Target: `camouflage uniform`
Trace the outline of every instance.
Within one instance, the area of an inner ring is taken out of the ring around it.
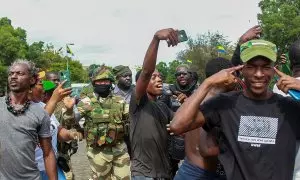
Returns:
[[[129,109],[122,97],[110,94],[107,98],[97,97],[93,92],[86,95],[81,95],[81,100],[78,105],[78,110],[83,118],[85,118],[84,128],[87,145],[87,154],[93,174],[92,179],[130,179],[130,161],[126,146],[124,142],[124,122],[128,117]],[[110,71],[103,68],[100,72],[96,72],[95,76],[92,80],[111,79],[113,82],[113,77]]]
[[[55,117],[57,118],[61,126],[69,130],[73,130],[74,131],[79,130],[79,124],[76,122],[74,114],[74,111],[68,112],[65,107],[63,102],[62,101],[58,103],[54,112]],[[67,180],[73,180],[74,178],[74,176],[72,170],[70,158],[71,154],[77,153],[76,152],[78,147],[77,142],[77,140],[73,140],[69,142],[58,142],[58,152],[59,156],[65,158],[67,161],[68,166],[69,164],[70,171],[68,172],[64,172]]]
[[[83,87],[80,93],[80,97],[81,99],[88,96],[88,94],[90,94],[94,92],[93,87],[93,86],[91,83],[87,85],[88,86]]]

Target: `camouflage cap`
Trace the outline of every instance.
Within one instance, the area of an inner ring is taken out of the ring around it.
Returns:
[[[92,79],[92,81],[101,80],[107,79],[113,82],[115,81],[115,79],[112,73],[107,67],[103,66],[102,66],[98,68],[94,71]]]

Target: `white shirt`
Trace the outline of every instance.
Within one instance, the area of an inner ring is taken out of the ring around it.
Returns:
[[[50,118],[51,121],[50,126],[50,133],[52,137],[52,147],[54,152],[57,158],[57,142],[58,126],[60,125],[58,121],[54,115],[52,113],[52,116]],[[35,150],[35,161],[37,162],[37,166],[39,170],[40,171],[44,171],[45,169],[43,154],[42,148],[38,147]],[[47,105],[42,102],[37,103],[43,108]]]

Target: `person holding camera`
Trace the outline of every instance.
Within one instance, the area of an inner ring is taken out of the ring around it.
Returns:
[[[69,97],[65,97],[63,101],[57,102],[54,112],[54,114],[58,121],[60,125],[66,129],[71,131],[73,132],[77,132],[83,134],[83,132],[78,122],[75,117],[75,111],[76,109],[75,102],[74,98]],[[62,166],[67,180],[73,180],[74,178],[74,174],[72,170],[71,161],[71,155],[75,154],[77,152],[78,148],[78,144],[77,140],[73,140],[69,141],[57,142],[58,155],[60,163]],[[61,82],[60,81],[60,77],[58,72],[52,72],[54,71],[45,73],[46,80],[50,81],[55,84],[56,88]],[[45,96],[43,102],[47,103],[50,97],[52,96],[54,88],[46,91],[45,92]]]
[[[133,180],[140,180],[153,179],[168,180],[172,178],[171,167],[168,150],[168,136],[167,125],[172,118],[174,113],[165,103],[158,101],[158,97],[163,93],[163,82],[160,73],[155,68],[159,44],[164,40],[168,42],[168,46],[175,46],[179,43],[178,32],[171,28],[159,30],[155,33],[146,53],[143,64],[142,70],[138,71],[136,75],[136,87],[132,93],[129,110],[130,118],[130,140],[132,149],[131,168],[131,175]]]
[[[82,135],[79,133],[65,129],[61,125],[58,121],[53,113],[57,103],[62,102],[67,106],[71,106],[74,104],[73,100],[68,97],[65,97],[72,93],[70,88],[64,89],[60,83],[57,87],[54,83],[50,81],[42,81],[43,77],[39,76],[36,85],[32,89],[29,95],[29,99],[34,102],[38,104],[43,108],[45,108],[46,112],[50,115],[50,132],[52,139],[52,147],[55,154],[57,158],[57,164],[58,180],[66,180],[64,173],[68,167],[67,161],[62,160],[58,155],[57,145],[58,141],[63,142],[74,140],[82,139]],[[42,150],[39,145],[35,150],[35,158],[42,180],[49,180],[48,175],[46,174],[44,161],[43,158],[43,154]],[[47,105],[42,102],[44,96],[47,91],[53,92],[51,98],[47,101]],[[41,74],[43,73],[38,73]]]

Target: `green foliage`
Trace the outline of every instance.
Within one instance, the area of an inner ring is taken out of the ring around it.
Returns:
[[[279,50],[279,54],[284,53],[287,51],[289,45],[296,40],[300,38],[300,0],[262,0],[259,4],[262,13],[258,14],[258,18],[261,23],[263,30],[263,38],[270,41],[274,43],[278,46]]]
[[[0,94],[4,94],[5,90],[6,92],[7,82],[6,84],[7,80],[7,67],[2,65],[0,62],[0,81],[1,79],[0,84]]]
[[[168,66],[165,62],[162,61],[160,62],[156,65],[156,69],[160,72],[164,81],[165,81],[168,75],[168,71],[169,67]]]
[[[10,65],[14,61],[17,59],[27,59],[33,61],[36,65],[39,68],[46,71],[57,71],[66,70],[67,60],[68,58],[69,62],[69,66],[71,73],[71,78],[72,82],[77,83],[82,83],[88,81],[88,74],[86,70],[84,70],[82,64],[77,60],[73,60],[68,57],[63,56],[60,51],[55,50],[54,46],[50,44],[46,44],[41,41],[32,43],[31,45],[28,45],[27,40],[27,35],[25,30],[19,27],[15,29],[11,24],[11,20],[5,17],[0,19],[0,82],[7,82],[7,74],[6,67]],[[4,87],[4,85],[0,83],[0,88]]]
[[[26,31],[20,28],[16,28],[16,29],[12,26],[10,20],[6,18],[2,18],[1,20],[0,18],[0,62],[1,62],[5,65],[9,65],[13,61],[18,58],[24,58],[26,54],[27,48],[28,46],[26,40]]]
[[[69,60],[69,67],[71,79],[72,84],[73,83],[83,83],[88,82],[88,75],[87,71],[84,70],[80,62],[75,60],[72,60],[68,57],[64,57],[61,62],[56,62],[51,64],[51,66],[46,70],[51,71],[57,72],[68,69],[67,68],[67,60]]]
[[[164,62],[159,62],[156,66],[157,69],[162,75],[164,82],[171,84],[174,84],[176,82],[176,78],[175,75],[176,69],[179,65],[183,63],[183,62],[178,60],[174,60],[168,63],[168,64]]]
[[[205,78],[205,67],[207,62],[212,59],[218,57],[222,57],[226,58],[230,60],[232,55],[234,51],[234,47],[230,45],[230,41],[228,41],[224,35],[218,32],[212,33],[213,32],[209,32],[204,34],[198,35],[195,39],[191,38],[190,37],[187,43],[187,47],[185,50],[181,51],[177,54],[177,58],[183,62],[185,62],[188,60],[192,60],[191,68],[198,73],[200,82],[204,80]],[[227,54],[219,53],[217,51],[217,47],[218,45],[222,45],[227,52],[225,53]]]
[[[178,67],[181,63],[182,65],[182,62],[178,60],[174,60],[170,62],[169,61],[168,77],[167,75],[166,81],[167,83],[174,84],[176,81],[175,73],[176,71],[177,65]]]

